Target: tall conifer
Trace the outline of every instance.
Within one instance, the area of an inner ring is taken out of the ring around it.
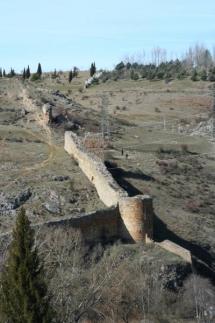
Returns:
[[[52,322],[52,316],[47,295],[47,288],[45,283],[43,270],[38,257],[38,252],[34,245],[34,234],[24,210],[22,208],[17,217],[16,224],[13,233],[13,238],[9,250],[9,254],[5,264],[1,278],[0,309],[4,316],[6,322],[19,323],[48,323]]]
[[[37,73],[41,78],[42,72],[42,68],[40,62],[38,65]]]
[[[30,78],[31,75],[29,65],[26,70],[26,78]]]
[[[70,71],[69,73],[69,77],[68,80],[70,84],[72,80],[74,75],[73,76],[73,71]]]

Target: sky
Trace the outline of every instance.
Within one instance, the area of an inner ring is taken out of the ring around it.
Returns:
[[[12,67],[19,71],[29,64],[32,70],[36,69],[38,62],[42,63],[43,70],[48,71],[55,70],[68,70],[75,66],[84,69],[89,68],[91,62],[95,61],[98,68],[111,68],[126,56],[145,51],[149,53],[153,47],[159,46],[166,49],[170,57],[178,56],[190,46],[198,42],[210,48],[215,44],[215,0],[153,0],[149,1],[143,0],[33,0],[0,0],[0,10],[1,14],[0,25],[0,65],[7,70]]]

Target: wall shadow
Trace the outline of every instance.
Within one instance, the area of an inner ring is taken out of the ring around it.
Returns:
[[[127,171],[119,167],[117,167],[117,164],[113,162],[109,161],[104,161],[105,165],[115,180],[128,194],[131,197],[141,194],[143,194],[142,192],[126,180],[126,178],[130,178],[137,179],[145,181],[154,181],[154,178],[141,172],[137,172]]]
[[[204,247],[197,244],[184,239],[169,229],[165,223],[161,220],[157,214],[154,214],[154,239],[156,242],[160,242],[164,240],[169,240],[190,251],[192,256],[193,271],[197,274],[209,278],[215,285],[215,254],[214,256]],[[138,195],[143,193],[128,182],[125,178],[131,178],[140,179],[146,181],[153,181],[155,178],[148,176],[143,173],[135,173],[130,171],[126,171],[121,168],[118,168],[116,164],[106,160],[105,164],[107,168],[110,172],[116,181],[122,188],[126,190],[129,196],[133,196]]]
[[[154,213],[154,239],[157,243],[167,239],[190,251],[192,256],[193,268],[194,272],[208,278],[210,278],[213,283],[215,283],[215,260],[211,253],[203,247],[199,245],[184,239],[176,234],[168,228],[166,224]]]

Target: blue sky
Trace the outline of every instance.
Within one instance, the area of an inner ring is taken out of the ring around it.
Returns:
[[[95,61],[98,67],[110,68],[126,55],[141,52],[143,49],[148,52],[155,46],[166,48],[170,56],[179,54],[197,42],[202,43],[210,48],[215,44],[215,0],[153,0],[149,1],[141,0],[61,0],[0,0],[0,10],[1,14],[0,25],[0,39],[1,43],[0,60],[0,66],[7,69],[13,67],[18,71],[28,64],[34,69],[40,61],[43,69],[48,70],[58,69],[67,70],[75,65],[81,68],[88,68],[91,62]]]

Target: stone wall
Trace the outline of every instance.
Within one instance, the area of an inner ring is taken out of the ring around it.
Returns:
[[[33,229],[37,230],[41,228],[72,228],[80,232],[82,238],[84,242],[91,243],[95,243],[100,242],[111,241],[119,239],[119,229],[121,226],[121,221],[118,207],[113,207],[111,208],[103,209],[93,212],[85,214],[80,214],[77,218],[72,215],[69,217],[52,220],[31,225]],[[12,235],[12,231],[8,232],[0,235],[0,245],[6,243],[11,240]]]
[[[120,235],[123,239],[128,240],[132,239],[133,241],[138,242],[142,241],[149,242],[153,239],[153,221],[152,223],[153,215],[152,200],[149,196],[145,195],[143,196],[129,197],[120,199],[119,204],[119,210],[124,226],[121,227]]]
[[[171,241],[167,240],[165,240],[159,243],[155,243],[164,249],[172,253],[173,253],[182,258],[187,262],[190,263],[192,263],[192,260],[190,251],[176,244]]]
[[[144,196],[128,197],[127,192],[122,189],[116,182],[111,175],[102,161],[98,157],[91,153],[86,151],[86,150],[80,139],[72,132],[65,132],[65,150],[76,159],[79,165],[79,166],[88,178],[94,185],[100,198],[106,206],[111,207],[119,205],[120,221],[118,229],[118,235],[121,239],[132,242],[151,242],[153,238],[153,216],[152,199],[148,196]],[[105,221],[104,217],[103,221]]]
[[[43,113],[45,122],[47,124],[51,124],[53,119],[52,114],[52,106],[49,104],[44,104],[42,108]]]
[[[118,207],[111,208],[100,210],[86,214],[81,215],[75,218],[73,217],[57,220],[47,222],[42,224],[42,226],[53,227],[68,227],[76,229],[80,232],[83,240],[88,243],[93,243],[109,241],[113,241],[119,239],[120,217]]]
[[[115,181],[103,163],[98,157],[93,154],[86,152],[82,144],[80,139],[72,132],[67,131],[65,134],[65,149],[69,154],[73,156],[76,161],[78,162],[79,166],[88,178],[93,184],[96,188],[98,194],[101,200],[105,205],[109,207],[117,205],[120,198],[127,197],[127,192],[124,191]]]

